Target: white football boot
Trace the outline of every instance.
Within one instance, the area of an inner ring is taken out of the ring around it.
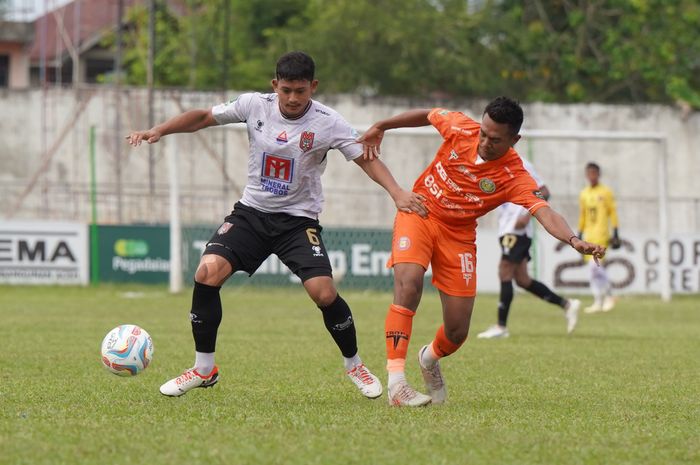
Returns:
[[[426,368],[422,362],[423,353],[430,348],[426,345],[418,352],[418,361],[428,394],[432,400],[432,404],[440,404],[444,403],[447,397],[447,389],[440,368],[439,361],[435,362],[432,368]]]
[[[507,338],[509,337],[509,332],[506,327],[502,327],[498,325],[493,325],[486,330],[478,334],[477,337],[479,339]]]
[[[353,368],[353,369],[346,372],[347,375],[365,397],[372,399],[379,397],[383,391],[382,385],[379,379],[368,370],[364,364],[360,364]]]
[[[584,307],[584,312],[588,314],[597,313],[603,311],[603,310],[602,306],[600,302],[595,301],[593,304],[585,308]]]
[[[388,400],[390,405],[395,406],[399,406],[418,407],[428,405],[432,400],[430,396],[420,393],[414,389],[405,381],[401,381],[389,386],[388,391]]]
[[[603,312],[607,312],[612,310],[615,306],[616,300],[615,302],[615,298],[611,296],[606,296],[603,302],[602,309]]]
[[[177,377],[163,384],[160,388],[161,394],[174,397],[180,396],[195,388],[207,388],[211,387],[217,383],[219,378],[217,365],[206,377],[197,372],[195,368],[190,368]]]
[[[581,305],[581,301],[577,299],[568,299],[568,307],[565,311],[565,316],[567,323],[567,334],[571,334],[574,330],[577,324],[578,318],[579,309]]]

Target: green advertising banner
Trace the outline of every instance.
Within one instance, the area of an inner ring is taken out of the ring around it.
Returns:
[[[99,261],[99,281],[107,282],[167,283],[169,279],[169,226],[135,225],[100,225],[97,229]]]
[[[392,234],[391,230],[355,228],[324,228],[322,235],[334,273],[334,277],[339,287],[346,288],[388,290],[393,288],[392,270],[385,266],[390,255]],[[274,254],[264,262],[252,277],[242,272],[236,273],[229,279],[229,283],[253,285],[288,286],[297,285],[300,281]],[[185,271],[185,282],[191,284],[201,255],[207,242],[219,226],[186,227],[183,231],[184,250],[183,265]],[[431,277],[427,272],[425,281],[428,288]]]
[[[99,281],[107,282],[167,283],[169,279],[169,227],[164,225],[131,225],[123,226],[101,225],[98,229]],[[342,288],[389,290],[393,287],[392,270],[386,267],[390,252],[392,234],[390,230],[350,228],[324,228],[322,234],[337,285]],[[252,278],[243,272],[237,272],[229,280],[230,285],[298,286],[301,281],[273,254],[260,267]],[[219,225],[185,226],[182,232],[183,270],[185,284],[191,284],[202,253],[208,241]],[[430,279],[429,273],[425,278],[428,286]],[[314,252],[309,245],[309,254]]]

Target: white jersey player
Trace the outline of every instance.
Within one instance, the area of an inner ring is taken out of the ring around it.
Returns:
[[[214,358],[217,332],[222,316],[220,288],[232,273],[242,271],[252,275],[268,256],[275,254],[300,278],[306,291],[321,311],[325,326],[343,355],[346,373],[365,397],[376,398],[382,394],[381,382],[364,365],[358,354],[354,320],[349,307],[336,290],[318,219],[323,203],[321,176],[326,166],[329,149],[338,149],[348,161],[352,160],[389,193],[400,210],[427,215],[420,195],[401,189],[383,163],[363,157],[363,147],[356,142],[357,134],[339,114],[311,98],[319,82],[314,79],[315,65],[311,57],[301,52],[290,52],[278,59],[275,78],[271,82],[274,94],[247,93],[230,102],[207,109],[188,111],[146,131],[133,132],[127,138],[134,147],[144,141],[154,143],[167,134],[195,131],[219,124],[246,123],[249,139],[248,180],[243,196],[208,242],[196,272],[190,316],[195,344],[195,365],[161,386],[160,393],[169,396],[179,396],[197,387],[210,387],[218,382],[219,374]]]
[[[533,228],[529,212],[521,206],[511,203],[505,203],[497,208],[499,241],[502,253],[499,265],[500,292],[498,308],[498,323],[478,334],[478,338],[483,339],[504,338],[509,336],[507,321],[514,294],[512,282],[514,278],[517,285],[546,301],[562,308],[567,321],[567,332],[572,333],[577,323],[580,301],[575,299],[566,299],[555,293],[544,284],[530,277],[527,266],[530,259],[529,250],[532,242]],[[522,158],[523,165],[535,180],[543,198],[549,198],[549,192],[544,182],[529,160]]]

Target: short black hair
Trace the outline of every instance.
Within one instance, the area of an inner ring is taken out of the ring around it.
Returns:
[[[517,135],[519,132],[523,122],[524,117],[522,108],[518,102],[510,98],[504,96],[500,96],[489,102],[484,111],[484,114],[488,114],[491,119],[498,123],[508,125],[513,135]]]
[[[592,162],[588,162],[586,165],[585,169],[587,170],[590,169],[595,169],[599,174],[601,170],[599,165],[596,163]]]
[[[315,64],[312,58],[306,53],[299,51],[292,51],[281,56],[278,60],[276,66],[276,77],[278,80],[282,79],[291,81],[304,80],[313,81],[315,72]]]

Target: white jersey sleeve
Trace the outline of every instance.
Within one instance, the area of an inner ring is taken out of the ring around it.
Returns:
[[[500,237],[508,234],[525,235],[532,238],[533,232],[533,228],[530,221],[524,228],[516,229],[515,225],[520,216],[529,215],[528,211],[524,208],[518,205],[509,202],[499,206],[497,210],[498,214],[498,233]],[[537,172],[533,164],[528,160],[521,157],[522,162],[524,167],[536,182],[538,187],[542,187],[545,183],[541,176]]]
[[[332,134],[332,138],[330,148],[339,150],[348,162],[355,159],[362,155],[364,146],[356,141],[359,136],[358,132],[348,124],[346,120],[339,115],[337,115]]]
[[[542,187],[545,183],[541,176],[537,172],[534,166],[530,161],[526,159],[521,157],[523,164],[524,168],[526,169],[536,182],[538,187]]]
[[[255,94],[251,93],[243,94],[227,103],[218,104],[212,107],[212,114],[214,118],[220,125],[243,122],[247,121],[251,111],[253,99],[255,98]]]

